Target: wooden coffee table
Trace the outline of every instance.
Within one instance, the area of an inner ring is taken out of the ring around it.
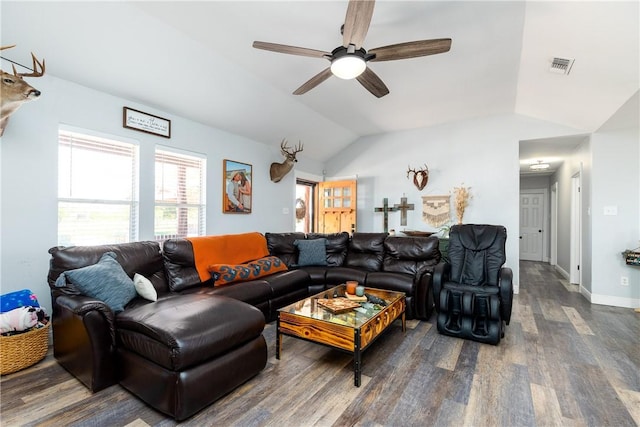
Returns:
[[[282,335],[286,335],[328,346],[353,354],[354,358],[354,384],[359,388],[361,381],[361,353],[399,317],[402,321],[402,331],[406,332],[405,309],[405,294],[401,292],[396,292],[370,288],[365,288],[365,293],[380,298],[386,302],[386,306],[363,303],[360,307],[343,312],[335,313],[319,304],[318,300],[344,297],[346,285],[340,285],[284,307],[278,310],[276,341],[276,359],[280,359],[282,340]]]

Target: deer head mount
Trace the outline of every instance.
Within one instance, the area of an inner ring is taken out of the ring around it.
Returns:
[[[270,167],[270,175],[271,181],[278,183],[293,167],[295,162],[297,162],[296,155],[299,152],[303,151],[303,146],[300,141],[298,145],[291,149],[287,144],[286,138],[281,141],[281,151],[285,158],[284,162],[280,163],[272,163]]]
[[[16,111],[22,104],[30,100],[38,98],[42,93],[31,86],[23,80],[23,77],[39,77],[43,75],[45,71],[45,61],[39,62],[32,52],[33,68],[33,73],[18,73],[13,65],[13,75],[0,70],[1,75],[0,102],[0,136],[2,136],[10,115]],[[16,46],[14,45],[1,47],[0,50],[8,49]]]
[[[413,173],[413,181],[414,185],[419,189],[417,190],[422,190],[427,184],[429,176],[429,171],[427,166],[425,163],[424,167],[418,170],[412,169],[409,165],[407,172],[407,178],[409,179],[410,174]]]

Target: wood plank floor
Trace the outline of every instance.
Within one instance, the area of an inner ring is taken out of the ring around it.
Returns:
[[[275,360],[275,326],[271,323],[264,331],[270,349],[267,367],[256,377],[182,424],[186,426],[561,426],[640,426],[640,315],[631,309],[592,305],[546,263],[520,262],[521,292],[515,296],[512,320],[499,347],[439,335],[432,322],[410,321],[404,335],[398,322],[363,355],[363,375],[360,389],[353,386],[352,360],[350,355],[285,336],[281,361]],[[0,425],[5,426],[173,426],[175,421],[151,409],[117,385],[93,395],[54,361],[51,353],[41,362],[26,370],[1,378]]]

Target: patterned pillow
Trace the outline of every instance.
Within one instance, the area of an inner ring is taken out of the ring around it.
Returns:
[[[299,253],[297,266],[307,266],[316,265],[325,266],[327,265],[326,246],[327,238],[317,238],[319,239],[303,240],[295,240],[294,245],[299,249]]]
[[[124,310],[124,306],[137,296],[137,293],[133,281],[126,273],[116,259],[116,254],[113,252],[105,252],[96,264],[73,270],[66,271],[60,275],[55,284],[56,287],[65,287],[67,280],[84,295],[101,300],[112,309],[114,313],[118,313]]]
[[[212,264],[208,266],[208,270],[211,274],[214,281],[214,286],[220,286],[230,283],[254,280],[254,279],[272,274],[281,271],[287,271],[287,266],[277,256],[267,256],[245,264],[236,265],[222,264]]]

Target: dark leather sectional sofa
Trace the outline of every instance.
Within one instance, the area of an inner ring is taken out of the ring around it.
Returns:
[[[386,233],[354,233],[351,237],[347,232],[335,234],[272,233],[265,233],[270,253],[279,257],[289,266],[296,268],[297,250],[293,242],[299,239],[311,240],[323,237],[327,239],[327,266],[307,266],[298,268],[307,273],[309,277],[305,282],[309,285],[306,296],[314,294],[349,280],[355,280],[364,285],[370,287],[402,292],[406,293],[406,315],[408,319],[418,318],[427,321],[431,316],[434,304],[431,287],[433,270],[441,258],[438,238],[434,236],[426,237],[400,237],[390,236]],[[276,310],[269,318],[275,320]]]
[[[58,362],[94,392],[119,382],[123,386],[153,407],[180,420],[186,419],[257,374],[266,366],[267,356],[266,344],[262,333],[265,322],[275,320],[279,308],[348,280],[356,280],[366,286],[406,292],[407,318],[429,319],[434,307],[431,286],[433,269],[440,260],[437,237],[390,237],[386,233],[322,234],[284,233],[264,233],[269,254],[279,257],[290,269],[253,280],[222,286],[212,286],[212,281],[202,281],[196,270],[191,242],[185,239],[169,239],[162,244],[149,241],[110,245],[52,248],[48,281],[52,292],[54,354]],[[155,302],[134,298],[121,313],[115,314],[103,301],[80,294],[74,287],[56,287],[56,281],[61,273],[95,264],[108,251],[114,252],[117,260],[129,277],[137,273],[150,280],[159,295]],[[298,254],[294,241],[326,238],[326,265],[297,266]]]

